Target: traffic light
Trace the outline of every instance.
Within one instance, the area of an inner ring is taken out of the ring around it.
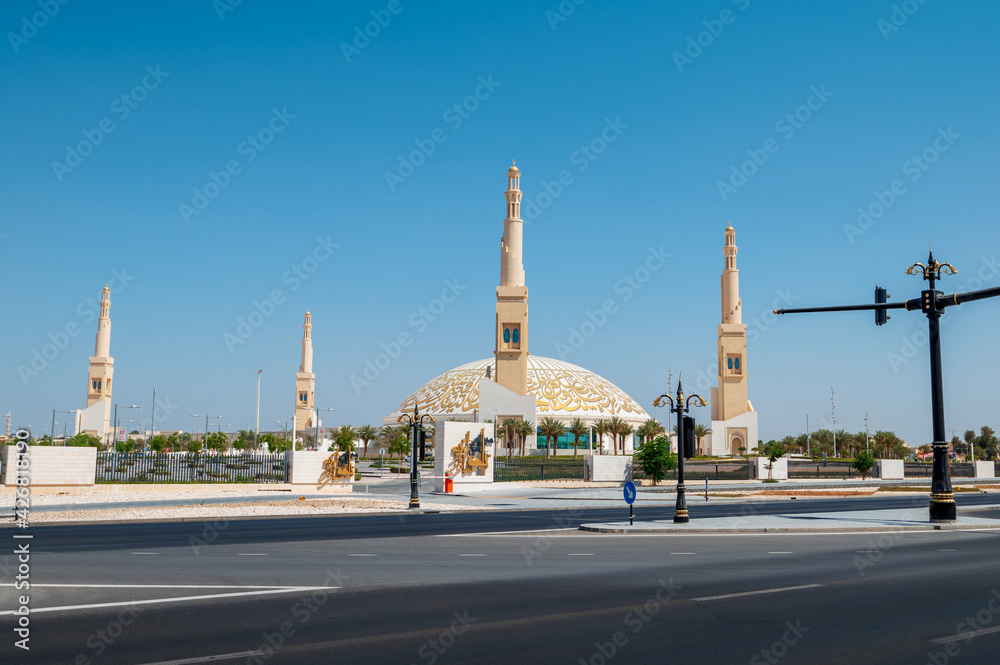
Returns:
[[[887,299],[889,296],[887,289],[876,286],[875,291],[875,304],[882,304],[887,303]],[[890,317],[887,315],[887,309],[881,308],[877,308],[875,311],[875,322],[877,326],[884,325]]]
[[[422,427],[419,431],[419,461],[422,462],[425,460],[426,454],[426,432]]]
[[[682,435],[684,459],[689,459],[695,455],[696,438],[695,435],[695,418],[688,416],[684,416],[683,421],[683,437]]]

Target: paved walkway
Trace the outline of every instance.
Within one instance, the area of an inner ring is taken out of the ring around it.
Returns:
[[[985,510],[1000,509],[1000,505],[960,508],[957,521],[953,523],[939,524],[929,523],[927,508],[916,508],[892,510],[874,510],[828,513],[801,513],[780,515],[750,515],[715,518],[694,519],[686,524],[676,524],[671,520],[637,521],[631,526],[628,521],[586,524],[581,525],[581,530],[602,533],[634,533],[638,534],[659,533],[765,533],[780,532],[803,533],[829,532],[900,531],[987,529],[1000,529],[1000,520],[979,516]]]

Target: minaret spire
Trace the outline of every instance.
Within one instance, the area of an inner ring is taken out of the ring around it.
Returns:
[[[313,357],[311,313],[307,310],[304,318],[300,368],[296,376],[295,423],[294,430],[306,430],[315,427],[315,375],[313,371]]]
[[[92,432],[102,440],[109,439],[108,435],[111,431],[112,382],[114,370],[114,359],[110,354],[111,327],[110,314],[110,290],[107,283],[102,291],[94,355],[90,360],[88,376],[87,407],[86,415],[81,421],[81,430]],[[92,412],[90,407],[103,403]]]
[[[94,355],[97,357],[106,357],[110,355],[110,335],[111,331],[110,312],[110,292],[109,287],[105,284],[100,303],[100,313],[95,343],[95,351]]]
[[[735,243],[735,232],[731,224],[725,229],[725,244],[724,248],[725,266],[722,275],[722,324],[741,324],[741,300],[739,294],[739,273],[736,258],[738,249]]]
[[[302,351],[301,356],[300,372],[312,373],[312,368],[313,362],[313,353],[311,333],[312,328],[311,319],[311,313],[307,310],[305,317],[303,328]]]
[[[495,337],[496,383],[520,395],[527,395],[527,364],[528,348],[527,291],[522,255],[523,222],[520,217],[520,207],[522,195],[520,188],[520,173],[515,161],[507,172],[506,211],[501,242],[500,283],[497,289],[496,324]]]

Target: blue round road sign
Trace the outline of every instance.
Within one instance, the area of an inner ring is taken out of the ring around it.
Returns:
[[[630,505],[634,503],[636,496],[636,488],[635,484],[631,481],[627,481],[624,485],[623,492],[626,503]]]

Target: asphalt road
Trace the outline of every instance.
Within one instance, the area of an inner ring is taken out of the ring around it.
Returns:
[[[818,534],[612,536],[580,533],[575,524],[621,516],[621,510],[550,511],[502,513],[395,515],[299,519],[31,528],[31,652],[13,648],[15,616],[0,614],[0,662],[152,665],[198,663],[566,663],[995,663],[1000,640],[1000,531]],[[912,497],[855,500],[819,500],[756,504],[757,513],[911,507]],[[0,611],[14,607],[10,556],[0,560]],[[691,506],[692,516],[740,515],[741,506]],[[962,505],[983,502],[990,497],[961,496]],[[0,533],[9,542],[16,531],[4,529]]]

